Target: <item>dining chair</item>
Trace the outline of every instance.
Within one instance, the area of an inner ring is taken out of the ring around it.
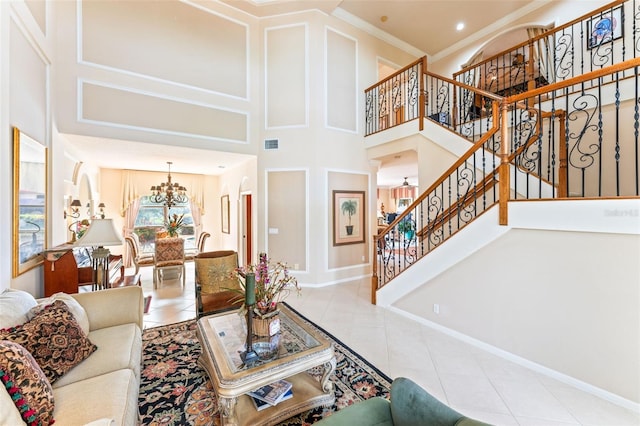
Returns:
[[[130,233],[132,234],[126,236],[125,239],[130,251],[132,260],[135,266],[135,274],[138,274],[141,266],[153,266],[155,262],[154,261],[154,253],[142,253],[138,235],[134,233]]]
[[[183,288],[186,282],[186,277],[184,243],[184,239],[177,237],[170,237],[168,238],[159,238],[155,240],[154,272],[153,281],[154,289],[157,288],[158,283],[162,284],[165,272],[172,270],[178,270],[181,275]]]
[[[212,235],[208,232],[204,231],[199,234],[197,242],[195,248],[185,250],[185,259],[188,261],[194,260],[195,256],[200,253],[204,252],[205,243],[208,238]]]

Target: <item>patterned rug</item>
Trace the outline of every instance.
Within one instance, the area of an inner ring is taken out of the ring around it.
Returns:
[[[139,403],[140,425],[220,425],[216,397],[206,373],[197,363],[201,350],[196,334],[196,320],[191,320],[175,324],[147,329],[143,333],[143,354]],[[312,326],[333,343],[337,362],[337,367],[331,379],[334,384],[336,399],[334,406],[327,408],[320,407],[300,414],[282,423],[282,426],[309,425],[324,417],[327,413],[375,396],[389,397],[391,379],[331,335],[296,312],[304,321]],[[320,369],[313,369],[308,373],[320,379]]]

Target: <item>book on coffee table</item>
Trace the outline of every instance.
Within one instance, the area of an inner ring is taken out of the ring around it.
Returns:
[[[271,383],[253,391],[246,393],[250,396],[265,402],[266,403],[273,406],[279,403],[283,399],[287,392],[291,390],[292,384],[285,380],[278,380],[278,381]]]
[[[250,396],[257,411],[260,411],[267,408],[272,407],[274,406],[262,400],[252,396]],[[293,397],[293,392],[291,388],[290,390],[286,392],[280,400],[279,402],[280,402],[284,401]]]

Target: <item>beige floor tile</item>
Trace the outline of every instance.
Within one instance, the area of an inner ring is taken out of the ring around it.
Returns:
[[[494,355],[388,310],[370,304],[370,284],[368,278],[352,282],[324,287],[305,287],[300,296],[292,295],[286,300],[292,307],[358,353],[390,377],[409,377],[436,397],[464,414],[491,424],[509,426],[564,426],[580,424],[587,426],[623,426],[640,425],[640,415],[577,389],[546,377]],[[141,268],[144,295],[152,295],[151,309],[144,317],[145,328],[163,325],[195,318],[194,268],[192,262],[187,263],[186,286],[182,286],[179,279],[167,280],[158,289],[153,289],[152,268]]]

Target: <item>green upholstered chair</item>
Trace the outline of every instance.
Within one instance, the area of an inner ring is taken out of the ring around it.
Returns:
[[[360,426],[386,425],[405,426],[417,426],[421,425],[438,426],[478,426],[486,424],[466,417],[442,403],[409,379],[401,377],[392,381],[390,396],[390,401],[383,398],[377,397],[362,401],[340,410],[325,418],[315,424],[323,426],[339,425]]]

